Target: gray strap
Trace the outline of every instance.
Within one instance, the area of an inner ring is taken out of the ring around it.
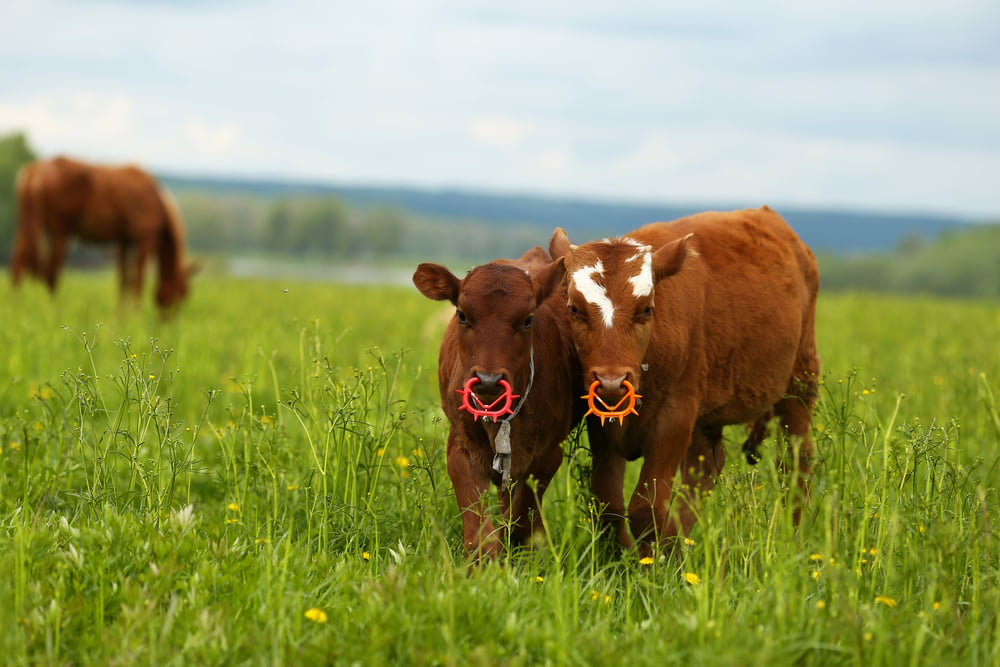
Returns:
[[[500,422],[494,442],[495,455],[493,462],[493,469],[502,475],[502,483],[505,487],[510,481],[511,453],[510,432],[511,428],[509,420],[504,420]]]

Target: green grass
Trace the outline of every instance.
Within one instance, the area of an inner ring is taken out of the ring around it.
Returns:
[[[674,557],[645,565],[594,533],[595,509],[579,480],[588,469],[585,435],[566,444],[567,459],[544,500],[549,541],[538,550],[471,571],[462,553],[459,517],[445,468],[446,431],[436,401],[436,356],[445,308],[408,289],[201,277],[177,320],[161,323],[150,306],[119,307],[109,274],[69,274],[54,301],[33,284],[16,293],[0,285],[0,522],[4,539],[0,543],[0,648],[7,664],[699,664],[971,665],[1000,663],[997,455],[1000,450],[1000,312],[995,303],[823,294],[817,325],[825,377],[813,429],[818,455],[811,502],[797,528],[784,498],[787,482],[769,461],[750,468],[739,453],[740,430],[727,433],[729,461],[688,542]]]

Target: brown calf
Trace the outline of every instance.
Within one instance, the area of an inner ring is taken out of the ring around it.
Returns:
[[[751,422],[754,430],[744,449],[750,459],[771,415],[778,415],[797,466],[800,487],[805,494],[811,452],[810,423],[820,367],[813,328],[819,276],[814,256],[779,215],[766,206],[758,210],[703,213],[672,222],[649,224],[623,237],[571,246],[563,229],[555,230],[550,247],[553,256],[564,256],[573,336],[594,409],[587,422],[593,458],[592,487],[623,545],[632,546],[634,537],[643,542],[643,550],[690,529],[696,517],[687,499],[680,498],[670,513],[678,469],[682,488],[709,490],[724,463],[723,426]],[[622,486],[626,460],[644,458],[638,483],[629,505],[627,527]]]
[[[447,466],[462,516],[465,547],[474,558],[497,556],[505,540],[504,533],[493,528],[485,495],[492,483],[498,485],[501,515],[510,522],[511,544],[530,543],[532,535],[544,530],[538,514],[542,496],[562,461],[561,443],[582,416],[578,399],[580,370],[573,354],[565,303],[562,260],[555,262],[540,248],[534,248],[517,261],[499,260],[474,268],[461,281],[441,265],[421,263],[412,277],[415,285],[427,298],[451,301],[457,309],[445,332],[439,354],[439,386],[443,409],[451,424],[447,444]],[[529,486],[529,477],[538,484]]]

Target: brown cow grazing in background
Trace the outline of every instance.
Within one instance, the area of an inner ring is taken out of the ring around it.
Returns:
[[[146,260],[153,255],[158,259],[157,305],[166,312],[186,297],[191,267],[186,260],[184,230],[176,204],[168,194],[160,189],[152,176],[135,166],[113,167],[96,166],[61,157],[49,160],[39,160],[22,167],[16,186],[19,206],[18,228],[12,260],[12,280],[16,286],[25,272],[46,282],[51,290],[55,291],[70,237],[76,236],[83,241],[116,244],[121,293],[130,293],[136,301],[141,297]],[[47,244],[48,258],[42,251]],[[131,264],[128,254],[135,254]]]
[[[476,559],[497,556],[506,540],[504,530],[496,530],[488,512],[487,493],[492,483],[499,487],[500,515],[510,522],[510,544],[530,544],[543,529],[539,514],[542,497],[564,456],[560,445],[581,418],[579,368],[572,353],[561,260],[553,263],[542,248],[534,248],[517,261],[499,260],[474,268],[461,280],[439,264],[421,263],[412,277],[417,288],[430,299],[450,301],[457,309],[446,330],[440,348],[438,378],[443,410],[451,423],[447,443],[447,466],[462,516],[465,548]]]
[[[820,368],[813,330],[819,275],[814,256],[779,215],[766,206],[756,210],[703,213],[672,222],[649,224],[623,237],[571,246],[563,230],[557,229],[549,246],[553,256],[564,256],[573,336],[589,392],[588,430],[593,459],[592,488],[624,546],[640,540],[646,553],[656,544],[688,531],[694,523],[693,497],[711,488],[724,463],[723,426],[740,423],[754,424],[744,451],[751,460],[770,416],[780,417],[802,493],[806,494],[811,452],[810,424]],[[643,457],[639,480],[626,512],[622,487],[626,461]],[[678,470],[683,492],[674,504]]]

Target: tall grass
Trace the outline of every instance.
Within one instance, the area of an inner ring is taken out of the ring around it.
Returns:
[[[739,454],[740,429],[727,432],[728,464],[713,493],[701,502],[697,527],[672,557],[650,562],[620,551],[596,530],[597,509],[584,488],[589,464],[585,434],[575,432],[543,507],[548,539],[539,549],[470,570],[462,552],[460,522],[445,467],[446,426],[436,405],[436,347],[443,324],[438,308],[412,290],[203,278],[177,321],[161,323],[149,307],[118,307],[107,276],[70,275],[56,301],[30,287],[15,295],[1,286],[0,387],[0,569],[1,650],[11,664],[512,664],[994,664],[1000,660],[997,538],[1000,362],[993,350],[1000,330],[996,304],[840,295],[821,299],[819,329],[825,376],[813,429],[818,453],[809,502],[800,525],[794,525],[787,481],[770,456],[751,468]]]

